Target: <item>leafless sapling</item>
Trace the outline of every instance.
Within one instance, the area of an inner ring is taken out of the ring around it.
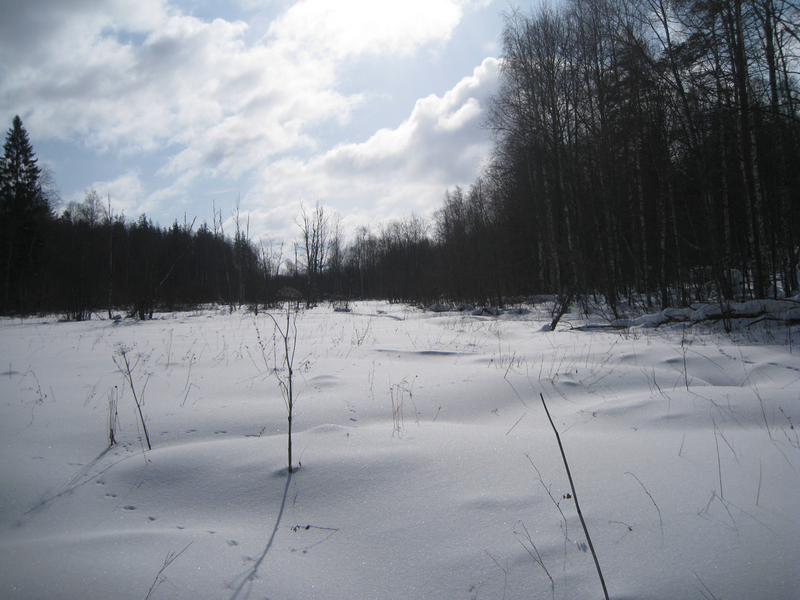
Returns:
[[[293,368],[297,339],[297,327],[296,322],[301,296],[300,292],[293,288],[285,287],[279,291],[279,297],[285,301],[285,326],[281,326],[272,314],[265,313],[271,318],[283,344],[283,361],[285,369],[284,374],[276,367],[274,372],[286,404],[288,416],[287,451],[288,459],[288,472],[293,473],[292,456],[292,431],[294,402],[295,398],[293,386]]]

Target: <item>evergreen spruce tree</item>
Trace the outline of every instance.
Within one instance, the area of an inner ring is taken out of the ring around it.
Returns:
[[[2,294],[0,298],[0,312],[7,314],[11,312],[25,312],[33,309],[36,301],[31,285],[35,280],[43,258],[44,232],[50,213],[47,197],[43,192],[40,179],[42,174],[25,129],[19,116],[15,116],[6,137],[4,153],[0,167],[0,231],[2,238],[0,245],[0,267],[2,271]]]

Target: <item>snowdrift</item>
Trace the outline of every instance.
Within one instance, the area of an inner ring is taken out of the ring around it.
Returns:
[[[381,303],[353,303],[349,314],[322,307],[299,313],[294,431],[295,474],[286,470],[286,408],[272,369],[280,366],[281,349],[268,316],[209,310],[167,315],[152,321],[62,323],[45,319],[0,321],[0,369],[0,594],[4,599],[169,598],[205,599],[500,598],[602,598],[556,443],[538,396],[543,394],[561,437],[610,596],[617,599],[736,598],[793,599],[800,588],[800,437],[800,360],[796,346],[795,301],[736,306],[740,316],[776,315],[730,335],[684,325],[716,319],[713,307],[666,312],[620,330],[579,331],[585,322],[572,315],[554,332],[540,331],[550,319],[548,311],[495,316],[425,311]],[[132,373],[153,447],[147,452],[130,387],[112,359],[122,344],[136,360]],[[117,399],[117,444],[108,447],[109,403]],[[681,327],[653,327],[669,320]]]

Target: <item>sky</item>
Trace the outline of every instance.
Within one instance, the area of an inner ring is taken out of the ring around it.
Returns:
[[[320,202],[330,216],[338,212],[345,233],[413,214],[431,219],[448,189],[473,183],[492,146],[484,123],[487,98],[496,90],[503,16],[513,7],[528,11],[538,0],[510,3],[505,0],[204,0],[189,2],[174,0],[28,0],[0,5],[0,123],[7,132],[15,115],[20,115],[39,161],[50,169],[64,204],[83,200],[91,188],[110,201],[115,212],[133,220],[143,213],[162,226],[193,221],[213,225],[215,209],[231,232],[236,205],[252,239],[291,242],[299,236],[297,221],[303,204],[308,211]]]

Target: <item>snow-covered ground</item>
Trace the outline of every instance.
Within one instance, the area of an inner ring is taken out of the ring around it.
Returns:
[[[170,315],[151,321],[61,323],[54,318],[0,321],[0,597],[5,599],[170,598],[203,599],[433,599],[602,598],[602,589],[578,517],[558,446],[538,395],[543,394],[563,441],[581,507],[612,599],[800,598],[800,356],[798,328],[763,322],[730,335],[678,323],[654,329],[579,331],[566,319],[553,334],[541,329],[551,319],[545,312],[495,316],[425,312],[397,305],[358,302],[348,314],[322,306],[299,314],[295,366],[294,474],[286,470],[286,407],[272,369],[280,359],[280,341],[268,316],[208,310]],[[117,365],[123,348],[133,365],[132,382],[141,397],[153,450],[146,449],[131,389]],[[118,445],[108,448],[109,398],[118,398]]]

